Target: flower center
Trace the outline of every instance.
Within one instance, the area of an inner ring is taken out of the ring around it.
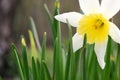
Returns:
[[[83,36],[84,36],[85,33],[87,36],[87,42],[91,44],[94,43],[98,43],[104,41],[108,38],[109,25],[109,21],[108,20],[104,18],[102,14],[90,14],[88,15],[84,15],[80,21],[79,20],[79,24],[77,28],[77,33]]]

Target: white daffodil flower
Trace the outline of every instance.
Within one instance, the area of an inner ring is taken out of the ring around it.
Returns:
[[[81,48],[83,45],[84,34],[88,35],[87,36],[87,42],[88,44],[92,44],[95,43],[95,47],[94,48],[97,58],[98,62],[102,69],[104,69],[105,65],[105,63],[104,59],[107,45],[108,39],[108,35],[111,36],[111,37],[115,42],[120,43],[120,31],[116,25],[114,23],[110,22],[110,20],[120,9],[120,0],[102,0],[101,4],[100,6],[99,0],[79,0],[79,3],[82,10],[84,14],[82,14],[75,12],[71,12],[65,13],[55,16],[55,19],[62,22],[67,23],[66,19],[67,21],[68,19],[69,24],[75,27],[76,27],[76,33],[73,37],[72,39],[73,41],[73,48],[74,52]]]

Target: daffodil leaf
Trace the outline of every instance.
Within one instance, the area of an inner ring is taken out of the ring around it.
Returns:
[[[44,61],[42,62],[45,75],[45,80],[51,80],[51,77],[49,71],[45,62]]]
[[[111,37],[109,37],[108,42],[106,54],[106,59],[105,57],[106,64],[104,72],[104,80],[109,80],[110,79],[109,75],[110,77],[110,60],[111,48]]]
[[[12,45],[12,50],[16,60],[17,64],[20,77],[21,80],[25,80],[23,69],[22,65],[21,60],[18,55],[18,51],[15,45],[13,43]]]
[[[30,17],[31,28],[34,36],[33,36],[35,39],[37,47],[39,50],[40,51],[41,51],[41,47],[40,43],[37,32],[36,27],[36,26],[32,17]]]
[[[24,69],[23,67],[24,71],[26,80],[29,80],[29,71],[28,60],[26,47],[25,45],[22,45],[22,53],[23,61],[23,65]]]
[[[36,66],[36,62],[34,61],[36,61],[34,57],[32,57],[32,74],[33,80],[37,80],[37,75]]]
[[[43,37],[42,48],[42,58],[40,59],[45,60],[45,56],[46,46],[46,32],[45,32]]]

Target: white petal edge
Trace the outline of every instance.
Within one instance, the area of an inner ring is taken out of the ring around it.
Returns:
[[[105,61],[104,60],[107,46],[108,39],[106,40],[105,41],[101,43],[96,43],[95,45],[95,49],[94,47],[97,58],[99,64],[102,69],[104,69],[105,65]]]
[[[97,13],[100,12],[100,5],[99,0],[79,0],[79,3],[80,7],[85,14],[93,13]]]
[[[101,5],[101,9],[104,16],[108,19],[112,18],[120,9],[120,0],[102,0]]]
[[[109,34],[114,41],[120,44],[120,31],[118,27],[113,23],[110,22],[110,25]]]
[[[74,52],[81,48],[83,45],[83,40],[82,36],[77,33],[73,36],[72,40],[73,48],[73,50]]]
[[[55,16],[55,19],[64,23],[68,23],[67,22],[68,19],[69,24],[73,26],[74,27],[78,27],[79,20],[81,19],[82,15],[82,14],[75,12],[70,12],[61,14]]]

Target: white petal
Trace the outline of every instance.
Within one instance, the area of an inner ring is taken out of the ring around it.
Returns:
[[[110,19],[111,18],[120,10],[120,0],[102,0],[101,7],[103,14],[104,16],[105,14],[106,18]]]
[[[83,40],[82,36],[77,33],[73,36],[72,40],[73,46],[73,50],[74,52],[81,48],[83,45]]]
[[[110,25],[109,34],[114,41],[120,44],[120,31],[116,25],[110,22]]]
[[[100,5],[98,0],[79,0],[80,7],[85,14],[93,13],[100,12]]]
[[[108,39],[103,42],[101,43],[96,43],[95,46],[95,51],[97,58],[99,64],[102,69],[104,69],[105,65],[104,57],[105,57],[106,50]]]
[[[75,12],[70,12],[61,14],[55,16],[55,20],[56,18],[57,20],[62,22],[67,23],[67,19],[69,23],[69,24],[75,27],[77,27],[80,19],[81,19],[82,15],[82,14]]]

